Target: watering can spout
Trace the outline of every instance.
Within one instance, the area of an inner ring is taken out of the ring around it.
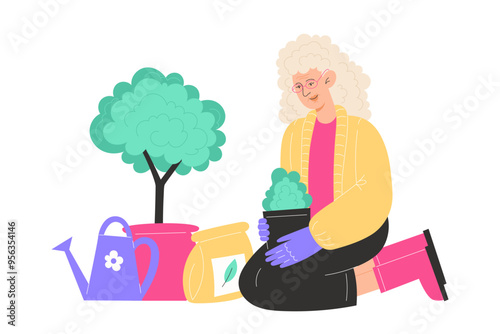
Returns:
[[[81,293],[84,300],[86,300],[88,284],[88,282],[77,263],[70,250],[70,246],[71,244],[72,238],[69,239],[52,249],[65,252],[72,270],[75,278],[79,287]]]
[[[66,252],[68,251],[69,253],[69,249],[71,244],[72,238],[69,238],[69,239],[65,241],[59,245],[53,248],[53,250],[57,250]]]

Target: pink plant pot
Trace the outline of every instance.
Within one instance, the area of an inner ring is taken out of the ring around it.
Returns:
[[[152,283],[143,300],[186,300],[183,287],[183,274],[185,263],[189,255],[195,244],[191,239],[191,234],[199,229],[197,226],[185,224],[143,224],[139,225],[130,226],[133,236],[133,240],[143,237],[149,237],[155,241],[159,249],[159,265]],[[148,247],[139,246],[136,250],[137,267],[139,276],[139,280],[142,284],[148,270],[150,259],[150,251]]]

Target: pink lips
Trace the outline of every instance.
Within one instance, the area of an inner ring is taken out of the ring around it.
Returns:
[[[315,101],[318,97],[318,95],[315,96],[311,98],[310,99],[310,100]]]

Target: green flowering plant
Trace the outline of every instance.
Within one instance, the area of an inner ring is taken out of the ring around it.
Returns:
[[[272,184],[270,188],[266,193],[266,197],[263,201],[263,207],[265,211],[285,210],[307,208],[311,205],[312,201],[311,195],[307,194],[307,188],[305,184],[300,182],[300,174],[292,170],[289,174],[282,168],[278,168],[273,171],[271,176]]]

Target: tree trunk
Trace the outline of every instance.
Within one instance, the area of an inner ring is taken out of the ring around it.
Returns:
[[[161,182],[155,182],[155,217],[154,222],[157,223],[163,223],[164,198],[164,186],[165,184]]]
[[[157,170],[151,158],[146,150],[143,153],[146,159],[151,172],[155,183],[155,216],[154,223],[163,223],[164,195],[164,191],[165,185],[168,180],[179,165],[181,161],[175,164],[171,165],[167,172],[160,178]]]

